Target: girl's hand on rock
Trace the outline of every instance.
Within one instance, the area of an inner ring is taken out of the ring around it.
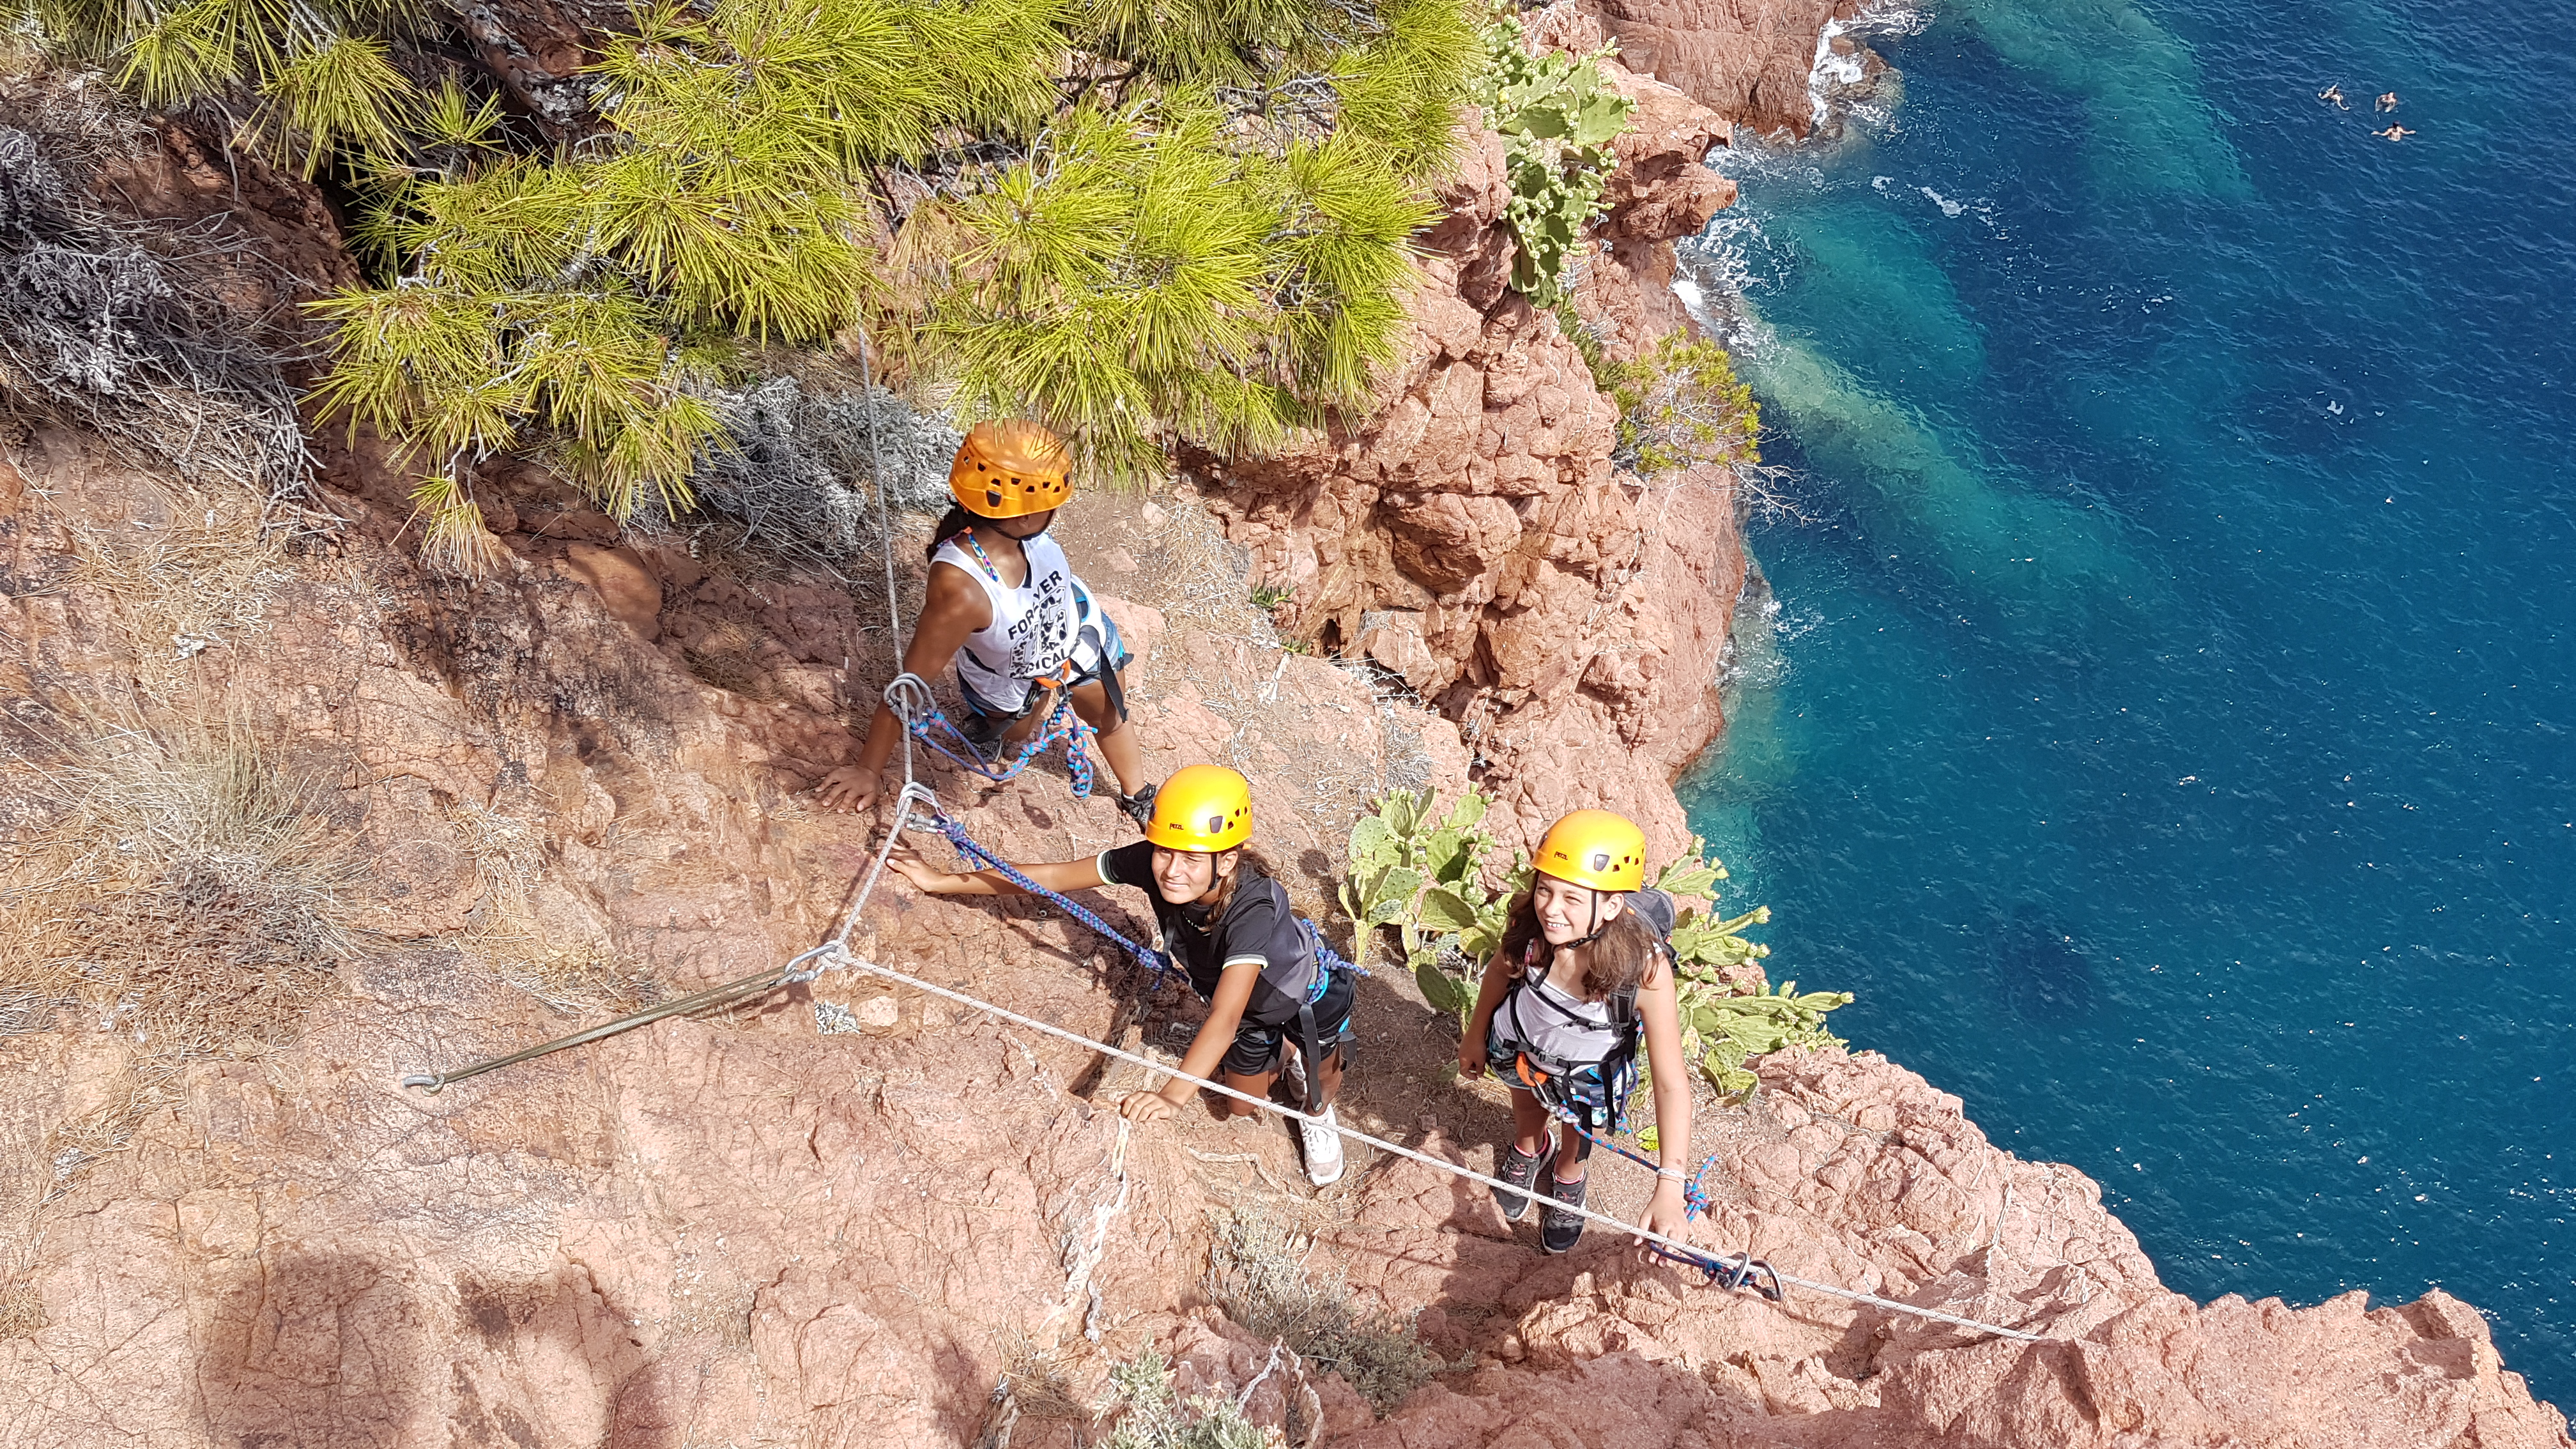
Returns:
[[[965,877],[932,868],[911,846],[897,846],[887,855],[887,865],[919,889],[929,894],[948,894],[956,890]]]
[[[1644,1231],[1681,1241],[1690,1220],[1682,1183],[1669,1179],[1659,1179],[1650,1204],[1639,1225]],[[1644,1237],[1632,1239],[1641,1260],[1654,1257]]]
[[[1122,1117],[1139,1124],[1148,1124],[1169,1118],[1175,1110],[1174,1104],[1158,1092],[1142,1091],[1130,1094],[1121,1101],[1120,1110]]]
[[[851,813],[865,810],[872,805],[879,788],[878,772],[864,770],[856,766],[844,766],[829,773],[817,788],[817,794],[824,807],[843,813]]]

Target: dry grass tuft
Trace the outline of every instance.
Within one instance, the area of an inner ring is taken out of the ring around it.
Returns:
[[[460,805],[450,815],[476,863],[483,893],[462,946],[486,963],[503,982],[531,995],[560,1012],[596,1008],[625,1011],[649,1004],[659,995],[653,981],[627,969],[607,946],[593,942],[564,943],[547,933],[530,898],[545,871],[544,845],[538,830],[525,820],[483,807]]]
[[[142,1046],[146,1059],[166,1066],[198,1057],[252,1055],[293,1039],[308,1008],[336,989],[336,965],[348,950],[346,923],[357,874],[345,837],[322,814],[322,784],[291,774],[236,718],[213,722],[175,720],[107,729],[45,774],[42,791],[53,817],[0,861],[0,997],[28,1017],[70,1006]]]
[[[1043,1348],[1023,1331],[1012,1330],[1002,1343],[1003,1375],[1023,1417],[1088,1421],[1091,1414],[1074,1387],[1063,1360],[1065,1349]]]
[[[782,696],[768,669],[760,662],[759,649],[768,639],[756,629],[728,619],[712,628],[697,642],[683,649],[683,659],[690,672],[705,683],[753,701],[770,702]]]
[[[1258,1337],[1282,1343],[1316,1367],[1337,1372],[1384,1414],[1435,1375],[1452,1367],[1430,1351],[1407,1323],[1379,1314],[1362,1314],[1352,1304],[1346,1283],[1339,1276],[1312,1277],[1303,1263],[1308,1244],[1256,1212],[1236,1210],[1219,1216],[1208,1284],[1211,1299],[1229,1318]]]
[[[47,1320],[41,1299],[31,1286],[19,1283],[0,1285],[0,1341],[33,1338],[46,1326]]]
[[[260,501],[236,489],[191,489],[137,482],[138,488],[150,486],[158,497],[138,499],[134,519],[123,524],[79,527],[73,531],[80,564],[69,582],[84,598],[107,601],[143,698],[166,699],[179,689],[197,654],[263,628],[267,603],[292,571],[273,531],[264,526]]]

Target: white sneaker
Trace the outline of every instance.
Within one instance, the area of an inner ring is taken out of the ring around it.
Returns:
[[[1345,1165],[1341,1136],[1330,1124],[1336,1123],[1335,1109],[1327,1107],[1321,1115],[1321,1121],[1299,1121],[1299,1126],[1307,1172],[1311,1182],[1318,1188],[1329,1186],[1341,1180]]]

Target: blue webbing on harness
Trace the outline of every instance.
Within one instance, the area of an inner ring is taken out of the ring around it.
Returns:
[[[1645,1246],[1656,1255],[1705,1273],[1709,1281],[1735,1290],[1749,1284],[1776,1302],[1781,1297],[1775,1273],[1768,1264],[1747,1254],[1732,1264],[1713,1256],[1672,1249],[1650,1242]],[[1554,1117],[1589,1142],[1661,1175],[1661,1164],[1627,1148],[1608,1135],[1593,1131],[1568,1107],[1542,1093],[1531,1094]],[[1709,1198],[1701,1182],[1718,1161],[1718,1154],[1711,1152],[1684,1183],[1687,1216],[1697,1218],[1708,1212]],[[1772,1276],[1768,1286],[1756,1280],[1765,1273]]]
[[[1306,1002],[1310,1005],[1321,1000],[1329,989],[1332,977],[1337,971],[1363,977],[1372,975],[1366,969],[1342,957],[1321,939],[1318,929],[1312,921],[1298,916],[1297,922],[1315,956],[1318,968],[1308,989]]]
[[[1709,1282],[1734,1290],[1750,1285],[1775,1302],[1782,1296],[1775,1271],[1765,1262],[1746,1254],[1731,1264],[1714,1256],[1673,1249],[1651,1242],[1644,1246],[1656,1255],[1705,1273]],[[1541,1101],[1555,1117],[1590,1142],[1660,1174],[1661,1165],[1584,1126],[1573,1114],[1541,1097]],[[1719,1159],[1712,1151],[1684,1183],[1686,1213],[1693,1219],[1705,1214],[1710,1203],[1701,1181]],[[1770,1274],[1768,1285],[1756,1280]]]

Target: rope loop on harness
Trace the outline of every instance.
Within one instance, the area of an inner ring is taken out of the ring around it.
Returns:
[[[1096,780],[1088,749],[1097,732],[1075,712],[1069,691],[1060,691],[1043,724],[1006,763],[999,763],[952,721],[937,702],[927,681],[908,671],[897,675],[884,692],[885,702],[903,722],[908,732],[959,766],[987,780],[1000,784],[1014,779],[1045,750],[1060,741],[1064,746],[1074,797],[1088,800]],[[942,734],[955,742],[956,749],[941,740]]]

